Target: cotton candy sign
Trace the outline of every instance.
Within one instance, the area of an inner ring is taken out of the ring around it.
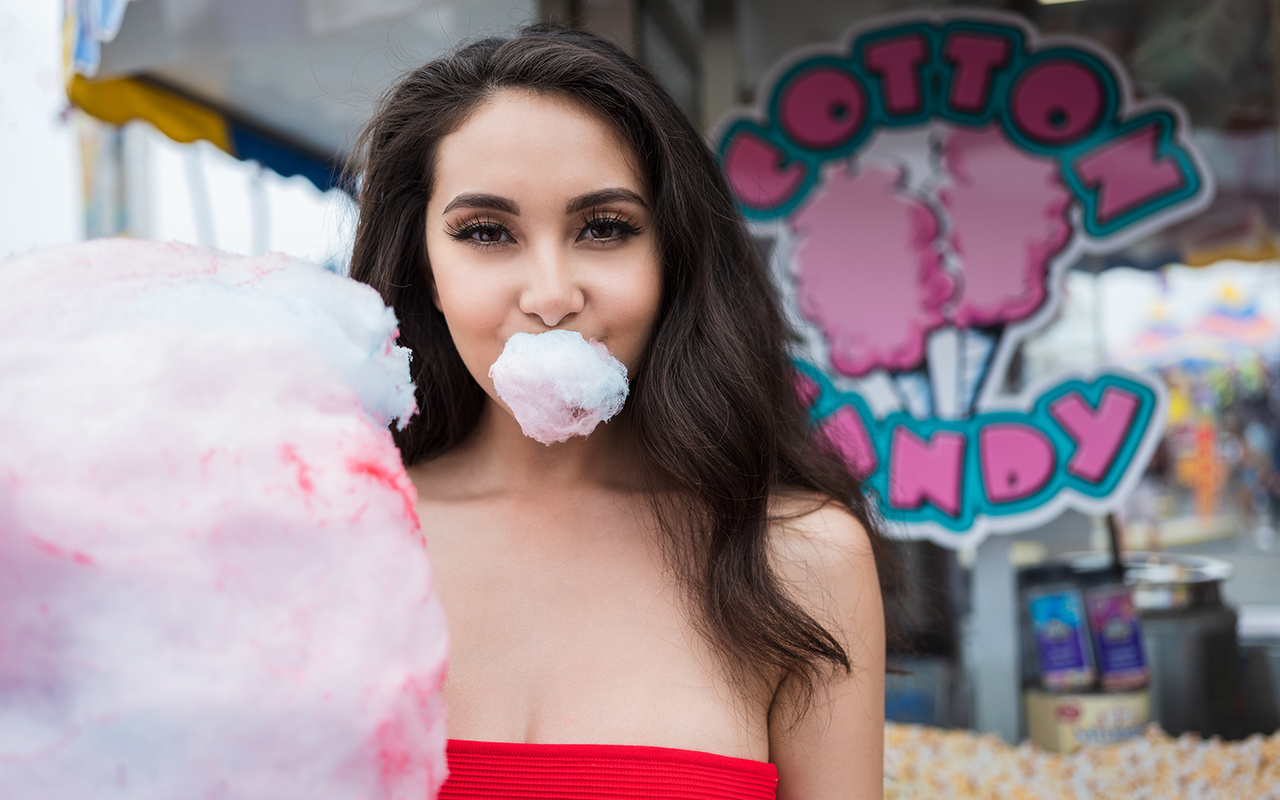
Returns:
[[[395,346],[396,319],[369,287],[278,255],[249,259],[184,245],[114,240],[38,252],[0,263],[0,797],[17,800],[221,798],[251,800],[420,800],[432,797],[445,777],[443,686],[447,641],[410,484],[386,426],[405,423],[415,410],[406,351]]]
[[[798,379],[810,400],[814,420],[877,491],[883,512],[907,533],[950,546],[974,544],[991,532],[1016,531],[1040,525],[1067,507],[1100,514],[1116,508],[1140,475],[1163,426],[1163,388],[1151,378],[1119,371],[1056,378],[1017,396],[1004,395],[1008,365],[1019,344],[1050,321],[1059,305],[1062,273],[1084,255],[1111,253],[1201,211],[1213,197],[1213,180],[1179,105],[1165,99],[1135,100],[1122,64],[1085,39],[1043,38],[1020,16],[968,10],[878,18],[851,30],[840,45],[804,48],[783,59],[765,80],[756,107],[732,111],[719,127],[718,154],[739,206],[761,237],[772,241],[782,290],[807,340]]]

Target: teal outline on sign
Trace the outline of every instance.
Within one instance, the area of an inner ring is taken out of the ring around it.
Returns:
[[[884,127],[907,127],[922,124],[936,116],[937,95],[931,88],[936,82],[939,70],[939,32],[936,26],[926,23],[917,22],[893,26],[863,35],[854,42],[849,59],[858,69],[867,85],[871,112],[869,117],[876,129]],[[922,71],[921,78],[922,101],[920,110],[914,114],[899,116],[888,115],[884,105],[882,81],[867,72],[865,51],[868,47],[884,41],[916,34],[923,38],[930,57]]]
[[[1156,390],[1148,384],[1127,375],[1105,372],[1091,379],[1067,378],[1037,394],[1029,410],[999,409],[956,420],[934,418],[920,419],[900,410],[879,419],[875,418],[865,400],[856,393],[837,389],[826,374],[809,362],[795,361],[798,370],[817,384],[819,391],[810,412],[812,422],[817,427],[842,407],[850,407],[859,415],[875,450],[877,465],[864,484],[879,497],[879,508],[886,519],[911,526],[929,523],[958,535],[969,533],[979,519],[1012,518],[1028,514],[1066,493],[1102,501],[1111,496],[1129,473],[1143,467],[1134,459],[1146,438],[1158,428],[1154,415],[1160,404]],[[892,436],[902,426],[926,441],[939,431],[953,431],[966,436],[959,514],[953,517],[927,500],[917,509],[900,509],[889,505],[889,470]],[[1054,450],[1054,468],[1047,483],[1029,496],[1002,503],[991,502],[985,490],[977,436],[983,427],[993,424],[1012,422],[1027,425],[1048,439]],[[1048,409],[1055,401],[1076,392],[1093,408],[1097,408],[1105,391],[1113,387],[1136,396],[1139,405],[1107,472],[1098,483],[1070,474],[1067,468],[1078,447],[1074,440],[1052,417]]]
[[[1074,153],[1063,162],[1062,177],[1067,186],[1083,205],[1083,217],[1085,232],[1096,238],[1104,238],[1152,216],[1196,197],[1203,190],[1203,180],[1187,152],[1176,144],[1173,137],[1177,122],[1168,111],[1157,110],[1130,119],[1117,129],[1115,138],[1119,138],[1134,130],[1154,123],[1158,129],[1157,150],[1158,155],[1176,160],[1184,181],[1181,190],[1168,192],[1105,223],[1098,220],[1098,192],[1086,186],[1075,171],[1075,162],[1089,153],[1085,150]]]
[[[941,79],[939,83],[938,102],[939,118],[959,125],[976,127],[985,126],[993,121],[1003,105],[996,100],[1008,96],[1013,71],[1024,57],[1027,40],[1020,29],[979,20],[954,20],[943,25],[939,32],[939,42],[945,42],[953,32],[975,33],[1005,39],[1010,43],[1009,61],[992,76],[992,90],[988,93],[986,106],[977,114],[968,114],[954,110],[944,101],[950,94],[954,70],[946,59],[944,51],[939,53]]]
[[[935,118],[971,128],[998,121],[1009,140],[1029,152],[1056,158],[1063,181],[1082,206],[1083,232],[1098,239],[1114,235],[1199,197],[1208,185],[1196,162],[1176,138],[1177,117],[1168,104],[1147,103],[1136,114],[1110,61],[1081,44],[1068,46],[1058,42],[1037,50],[1019,25],[996,22],[989,14],[968,19],[954,14],[937,19],[896,20],[885,27],[863,31],[848,47],[847,54],[825,53],[796,61],[779,73],[767,92],[764,121],[744,115],[731,119],[718,139],[717,152],[722,164],[729,144],[745,133],[756,135],[782,153],[782,166],[801,164],[806,174],[793,193],[774,206],[762,209],[739,202],[739,209],[748,220],[765,221],[787,216],[803,203],[820,179],[822,166],[827,162],[852,157],[876,130],[921,125]],[[1088,64],[1100,77],[1105,99],[1104,119],[1095,130],[1078,141],[1061,146],[1044,145],[1027,138],[1011,123],[1007,99],[1020,73],[1029,65],[1051,58],[1068,58]],[[1182,176],[1182,186],[1103,223],[1097,217],[1097,191],[1085,185],[1073,169],[1074,162],[1097,147],[1117,139],[1139,127],[1154,123],[1159,129],[1157,154],[1173,161]],[[781,92],[795,75],[819,65],[835,66],[861,82],[869,105],[863,126],[850,140],[830,149],[812,150],[790,140],[776,119]],[[945,106],[954,71],[945,58],[944,48],[948,35],[961,30],[1005,38],[1011,42],[1010,61],[994,74],[987,106],[978,114],[963,114]],[[922,35],[933,58],[922,69],[923,104],[920,113],[894,118],[885,112],[880,81],[866,72],[863,55],[870,44],[909,34]]]
[[[1024,150],[1038,155],[1055,157],[1061,164],[1065,163],[1064,154],[1080,152],[1115,138],[1114,119],[1120,103],[1120,92],[1116,77],[1105,62],[1090,53],[1072,48],[1057,47],[1036,52],[1017,60],[1016,65],[1017,76],[1009,75],[1002,85],[1002,93],[995,95],[998,100],[1007,101],[1023,71],[1040,62],[1052,60],[1068,60],[1087,65],[1099,77],[1104,99],[1101,120],[1097,128],[1077,141],[1061,145],[1047,145],[1039,143],[1022,133],[1013,122],[1011,104],[1004,102],[996,103],[1002,129],[1009,140]]]

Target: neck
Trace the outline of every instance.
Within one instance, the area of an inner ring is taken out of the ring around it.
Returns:
[[[626,409],[611,421],[600,425],[587,437],[573,437],[562,443],[546,445],[524,435],[519,425],[508,411],[489,399],[482,411],[475,430],[458,449],[458,455],[464,456],[481,470],[481,484],[492,491],[549,492],[586,486],[633,486],[639,477],[633,460],[627,457],[631,433],[630,416]]]

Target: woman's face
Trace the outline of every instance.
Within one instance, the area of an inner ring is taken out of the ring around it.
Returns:
[[[434,282],[434,298],[466,367],[491,397],[496,397],[488,372],[510,336],[518,332],[539,333],[556,329],[572,330],[606,345],[632,376],[646,350],[659,304],[661,273],[648,195],[629,146],[605,123],[569,99],[505,89],[477,108],[458,130],[443,138],[438,146],[433,191],[426,208],[426,244]]]

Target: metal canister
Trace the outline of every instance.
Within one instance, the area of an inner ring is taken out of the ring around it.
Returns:
[[[1142,622],[1143,643],[1150,666],[1153,717],[1171,736],[1193,731],[1205,737],[1228,733],[1235,715],[1233,705],[1236,692],[1238,650],[1236,613],[1222,602],[1221,584],[1232,575],[1231,564],[1218,559],[1177,554],[1133,552],[1125,558],[1126,581],[1132,588]]]

